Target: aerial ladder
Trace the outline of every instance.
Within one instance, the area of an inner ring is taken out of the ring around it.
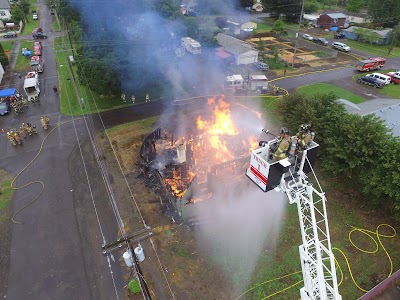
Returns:
[[[297,203],[298,214],[302,238],[302,244],[299,249],[304,285],[300,290],[301,300],[342,300],[341,295],[339,294],[336,274],[335,261],[331,246],[324,192],[316,190],[308,180],[307,174],[312,172],[315,176],[313,169],[317,156],[318,145],[313,139],[301,154],[297,149],[285,158],[277,161],[272,157],[279,144],[279,138],[275,136],[272,140],[259,142],[260,148],[252,151],[250,165],[245,174],[265,192],[271,191],[272,189],[285,193],[288,197],[290,204]],[[293,146],[297,141],[297,136],[292,136],[291,141]],[[266,134],[270,132],[263,129]]]

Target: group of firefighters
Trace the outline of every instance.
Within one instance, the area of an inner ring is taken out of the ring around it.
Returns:
[[[22,139],[27,137],[25,136],[29,135],[30,136],[38,133],[34,124],[28,123],[22,123],[22,124],[19,129],[11,129],[11,130],[7,132],[7,137],[12,145],[16,146],[17,145],[21,145],[22,143]],[[43,129],[47,130],[50,125],[49,119],[46,114],[46,116],[41,117],[40,121],[43,128]]]
[[[311,124],[301,124],[296,135],[292,137],[290,135],[290,131],[287,127],[282,127],[280,132],[279,143],[276,150],[273,154],[273,158],[276,160],[280,160],[285,158],[289,156],[293,156],[296,152],[299,157],[301,158],[303,152],[309,145],[314,138],[315,133],[311,131]]]
[[[146,101],[144,102],[150,102],[150,97],[148,93],[146,93],[145,98]],[[126,96],[125,94],[121,94],[121,98],[123,102],[126,102]],[[136,98],[133,94],[131,97],[132,104],[135,104]]]
[[[17,115],[22,112],[23,112],[23,108],[28,106],[28,102],[26,98],[25,98],[20,94],[15,94],[4,101],[10,101],[10,105],[14,110]],[[2,99],[3,101],[5,100],[3,99]],[[1,100],[0,102],[2,102]]]

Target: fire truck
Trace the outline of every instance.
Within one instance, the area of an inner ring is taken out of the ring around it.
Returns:
[[[361,60],[357,62],[356,67],[359,71],[369,71],[379,69],[383,67],[384,67],[386,61],[384,58],[380,57],[372,58],[371,57],[365,60]]]
[[[296,136],[291,138],[291,145],[288,157],[280,160],[273,159],[273,153],[279,145],[279,140],[277,136],[271,141],[259,141],[260,148],[253,151],[251,155],[250,166],[246,171],[246,175],[260,188],[265,192],[275,190],[286,194],[290,204],[297,203],[299,222],[300,222],[303,244],[299,248],[304,285],[300,290],[301,300],[342,300],[338,290],[335,261],[331,246],[326,207],[326,201],[325,194],[319,185],[319,191],[309,182],[307,174],[312,172],[315,176],[313,169],[317,156],[318,145],[313,139],[305,150],[300,155],[293,145],[297,143]],[[266,134],[270,133],[263,129]]]
[[[44,64],[43,66],[42,59],[41,60],[40,56],[32,56],[30,63],[30,67],[32,71],[40,73],[42,73],[44,69]]]

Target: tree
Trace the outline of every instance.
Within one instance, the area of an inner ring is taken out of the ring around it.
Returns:
[[[7,57],[1,44],[0,42],[0,62],[4,68],[9,64],[9,62]]]
[[[25,14],[20,6],[16,5],[12,8],[11,13],[12,15],[12,19],[16,22],[24,21],[25,19]]]
[[[278,36],[282,35],[286,35],[287,33],[286,29],[287,25],[286,24],[282,19],[277,19],[273,24],[272,30],[270,31],[277,33]]]
[[[307,13],[312,13],[318,11],[319,7],[318,2],[314,1],[306,1],[304,4],[304,12]]]
[[[400,10],[400,1],[396,0],[382,0],[378,1],[368,1],[368,13],[371,18],[376,22],[381,23],[385,27],[392,27],[397,24],[399,20]]]
[[[366,1],[364,0],[350,0],[348,1],[347,10],[350,12],[358,12],[363,8],[365,7],[366,3]]]
[[[371,44],[376,43],[381,39],[380,35],[373,31],[369,29],[365,28],[355,28],[353,31],[354,33],[358,35],[358,39],[363,42],[366,42]]]
[[[262,0],[262,2],[264,7],[264,11],[270,12],[272,18],[277,18],[284,17],[286,21],[291,22],[298,22],[301,14],[302,0]]]
[[[400,23],[393,27],[390,38],[391,39],[388,54],[391,55],[389,54],[393,51],[394,47],[400,45]]]
[[[215,25],[220,28],[223,29],[221,28],[226,28],[227,26],[227,17],[216,17],[214,21]]]

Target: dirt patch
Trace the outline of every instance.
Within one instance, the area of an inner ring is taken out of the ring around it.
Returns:
[[[3,202],[3,198],[2,196],[4,191],[0,187],[0,252],[0,296],[6,297],[8,278],[9,265],[10,253],[11,235],[12,223],[11,219],[12,217],[12,198],[7,202]],[[9,181],[13,178],[11,174],[5,171],[0,169],[0,177],[1,179],[0,184],[5,181]]]

